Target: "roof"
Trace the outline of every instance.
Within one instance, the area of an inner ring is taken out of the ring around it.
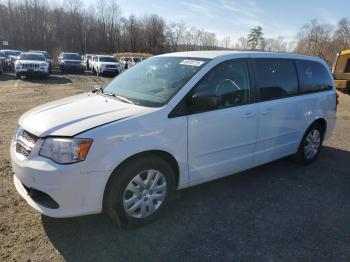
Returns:
[[[30,52],[32,51],[28,52],[24,52],[21,54],[26,54],[35,55],[39,55],[44,56],[44,54],[36,52]]]
[[[255,51],[233,51],[223,50],[225,51],[217,50],[214,51],[197,51],[179,52],[171,53],[160,55],[161,56],[184,57],[200,58],[213,59],[220,57],[229,56],[235,56],[257,58],[269,58],[302,59],[320,61],[324,61],[317,57],[296,54],[290,53],[265,52]]]
[[[345,55],[350,54],[350,49],[346,50],[344,50],[340,52],[340,55]]]

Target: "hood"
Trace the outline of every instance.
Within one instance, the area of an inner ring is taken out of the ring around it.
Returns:
[[[101,65],[114,65],[118,66],[120,64],[116,62],[97,62]]]
[[[70,97],[52,102],[35,108],[27,112],[20,118],[19,123],[22,128],[35,135],[40,137],[44,137],[49,135],[56,136],[72,136],[90,129],[104,124],[140,114],[144,114],[156,110],[153,108],[143,107],[122,102],[116,99],[107,97],[99,94],[95,94],[90,92],[81,95]]]
[[[16,60],[19,62],[23,64],[25,63],[36,64],[41,64],[46,63],[46,61],[42,61],[32,60]]]
[[[79,60],[74,60],[64,59],[60,61],[65,62],[77,63],[81,63],[81,61]]]

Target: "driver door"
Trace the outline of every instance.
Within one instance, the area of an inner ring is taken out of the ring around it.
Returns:
[[[193,95],[205,92],[218,96],[220,102],[214,110],[202,111],[192,110],[192,114],[188,116],[188,151],[189,173],[190,183],[194,184],[228,175],[250,168],[253,164],[254,153],[257,136],[257,127],[258,123],[257,114],[257,105],[254,101],[254,94],[247,61],[243,59],[237,59],[224,62],[216,66],[204,76],[196,86],[191,94]]]

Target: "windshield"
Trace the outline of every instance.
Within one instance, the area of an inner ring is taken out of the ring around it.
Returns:
[[[0,52],[0,57],[5,57],[5,53],[4,52]]]
[[[134,58],[134,62],[140,62],[142,60],[139,58]]]
[[[5,51],[5,55],[6,57],[9,56],[16,56],[16,53],[13,51]]]
[[[30,60],[41,61],[45,61],[45,57],[41,54],[21,54],[20,56],[20,60]]]
[[[76,54],[63,54],[63,59],[66,60],[79,60],[80,62],[80,55]]]
[[[129,58],[124,58],[124,61],[128,62],[132,60]]]
[[[114,79],[104,90],[105,93],[111,93],[129,100],[135,103],[143,106],[158,107],[163,105],[175,95],[204,65],[208,63],[209,59],[190,58],[178,57],[155,57],[146,60],[142,63],[137,64]]]
[[[104,56],[106,57],[99,57],[99,61],[102,62],[115,62],[116,63],[117,62],[115,58],[114,57],[110,57]]]

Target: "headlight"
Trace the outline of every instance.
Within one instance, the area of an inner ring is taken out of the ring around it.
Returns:
[[[21,65],[22,64],[21,61],[17,60],[16,59],[15,65]]]
[[[46,157],[58,163],[63,164],[67,164],[79,162],[85,160],[89,150],[92,143],[92,139],[68,138],[46,138],[40,150],[39,155]]]

